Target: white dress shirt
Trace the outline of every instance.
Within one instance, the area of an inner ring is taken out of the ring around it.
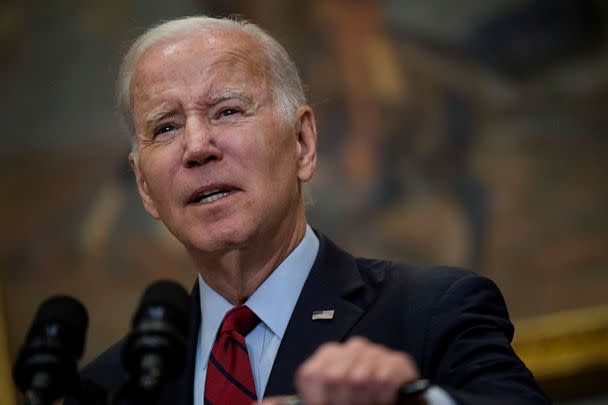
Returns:
[[[258,399],[262,399],[278,349],[302,289],[316,258],[320,242],[308,224],[304,237],[298,245],[258,288],[245,303],[260,319],[260,323],[246,336],[246,343],[251,363],[254,382]],[[204,405],[204,389],[209,356],[222,320],[226,312],[234,306],[217,292],[207,285],[199,274],[201,321],[197,345],[194,384],[194,405]],[[440,388],[433,386],[426,392],[426,398],[429,404],[438,405],[453,405],[451,398]]]

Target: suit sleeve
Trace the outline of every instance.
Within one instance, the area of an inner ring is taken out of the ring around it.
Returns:
[[[550,402],[538,387],[531,373],[513,351],[511,345],[514,329],[509,319],[505,303],[501,293],[493,282],[485,278],[472,274],[468,274],[452,283],[436,300],[430,322],[427,327],[424,356],[427,361],[423,366],[435,377],[434,383],[442,387],[460,404],[546,404]]]

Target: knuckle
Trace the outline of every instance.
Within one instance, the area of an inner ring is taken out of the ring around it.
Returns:
[[[351,347],[359,348],[370,344],[370,343],[366,338],[359,336],[354,336],[347,340],[346,344]]]
[[[402,352],[392,352],[389,361],[392,366],[396,368],[408,369],[408,370],[416,368],[415,364],[413,360],[409,354]]]
[[[315,355],[327,355],[335,353],[339,348],[339,344],[335,342],[328,342],[323,344],[316,350]]]
[[[374,384],[383,386],[390,385],[398,381],[397,379],[397,375],[393,370],[389,372],[385,371],[381,371],[375,374],[374,379]]]
[[[342,383],[343,379],[343,375],[340,370],[334,369],[328,369],[323,372],[322,378],[325,384],[330,387],[338,385]]]
[[[307,382],[314,379],[317,373],[317,368],[316,363],[311,362],[307,362],[299,368],[296,372],[296,379],[303,382]]]
[[[360,367],[355,370],[352,373],[350,377],[352,383],[358,387],[361,387],[366,385],[370,379],[370,373],[368,369],[366,368]]]

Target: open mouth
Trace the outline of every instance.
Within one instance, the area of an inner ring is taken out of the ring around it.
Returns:
[[[225,197],[230,194],[232,190],[226,189],[215,189],[211,190],[205,191],[195,195],[191,200],[191,203],[198,204],[207,204],[216,201]]]

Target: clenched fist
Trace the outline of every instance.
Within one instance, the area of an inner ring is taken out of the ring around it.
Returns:
[[[396,403],[398,388],[403,385],[417,380],[419,376],[417,368],[411,357],[404,353],[390,350],[360,337],[354,337],[343,343],[327,343],[319,347],[311,357],[301,365],[296,374],[295,383],[300,398],[308,405],[392,404]],[[284,398],[269,398],[261,403],[265,405],[278,405],[284,402]],[[423,399],[417,399],[415,403],[424,404]]]

